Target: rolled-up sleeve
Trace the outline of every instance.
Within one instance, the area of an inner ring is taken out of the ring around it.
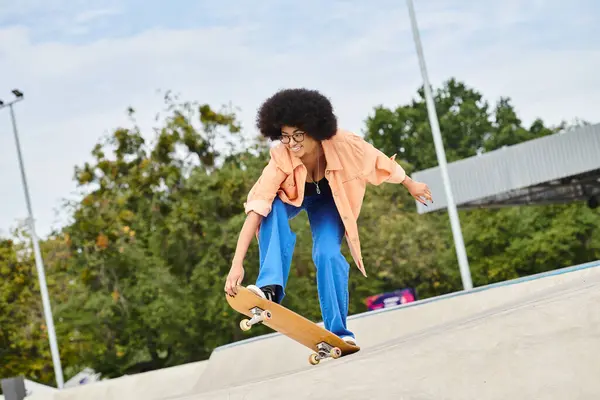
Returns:
[[[244,204],[245,212],[247,214],[253,211],[265,217],[270,213],[273,201],[279,189],[281,184],[286,177],[285,172],[278,168],[272,157],[268,164],[263,170],[261,175],[250,191]]]
[[[364,152],[364,164],[365,177],[370,184],[379,185],[384,182],[398,184],[403,182],[406,177],[406,172],[395,160],[395,153],[393,156],[389,157],[369,143],[362,139],[362,145]]]

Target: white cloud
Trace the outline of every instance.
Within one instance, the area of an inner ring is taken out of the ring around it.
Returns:
[[[12,25],[27,26],[31,27],[38,37],[43,39],[57,35],[80,35],[88,33],[91,25],[109,17],[114,16],[120,13],[118,0],[21,0],[17,1],[7,0],[0,0],[0,27],[4,24]]]
[[[342,126],[360,133],[365,118],[376,104],[393,106],[410,101],[421,82],[406,10],[403,2],[389,2],[388,7],[369,8],[363,3],[335,3],[318,15],[319,3],[307,2],[301,18],[277,15],[267,6],[259,10],[243,5],[215,11],[228,18],[228,27],[199,27],[192,29],[152,29],[121,39],[106,38],[84,44],[71,44],[48,40],[41,42],[32,39],[32,28],[11,26],[0,30],[0,98],[16,86],[25,92],[26,100],[16,108],[39,233],[46,234],[54,221],[53,209],[75,188],[72,179],[73,167],[87,159],[93,145],[101,135],[119,125],[126,124],[125,109],[131,105],[139,111],[137,118],[146,128],[152,125],[154,115],[162,106],[155,89],[172,89],[186,99],[207,102],[216,106],[230,102],[242,108],[240,115],[245,128],[253,133],[254,113],[261,101],[280,87],[305,86],[319,89],[332,98]],[[436,1],[416,5],[431,81],[436,86],[453,75],[480,90],[492,102],[502,95],[511,97],[521,117],[527,122],[538,116],[551,123],[576,117],[596,120],[596,105],[600,100],[600,46],[570,50],[535,43],[534,39],[551,33],[557,27],[520,31],[541,12],[550,12],[539,2],[464,3],[459,7]],[[0,233],[26,214],[8,114],[0,111],[0,171],[3,184],[1,190]],[[96,17],[112,15],[117,9],[98,1],[85,13],[82,7],[71,17],[90,22]],[[592,23],[584,11],[580,17]]]
[[[87,23],[109,16],[117,15],[121,12],[115,8],[101,8],[99,9],[92,9],[83,11],[75,16],[74,21],[75,22],[80,24]]]

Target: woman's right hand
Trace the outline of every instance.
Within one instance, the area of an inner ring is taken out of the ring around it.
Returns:
[[[244,269],[242,264],[233,264],[228,275],[225,286],[225,292],[229,295],[234,297],[237,293],[237,286],[241,285],[242,281],[244,277]]]

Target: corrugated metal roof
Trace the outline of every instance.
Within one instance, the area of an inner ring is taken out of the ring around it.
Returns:
[[[448,164],[448,170],[455,202],[457,206],[495,195],[591,171],[600,169],[600,123],[576,128],[568,131],[554,134],[515,145],[502,148]],[[418,213],[424,213],[446,208],[447,204],[439,166],[414,173],[413,179],[426,183],[431,190],[435,202],[425,207],[416,201]]]

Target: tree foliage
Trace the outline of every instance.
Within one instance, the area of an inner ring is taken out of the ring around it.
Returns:
[[[516,207],[498,210],[475,210],[459,212],[467,252],[474,284],[481,285],[506,280],[600,258],[598,243],[600,218],[598,212],[587,208],[585,204]],[[478,91],[451,78],[433,94],[447,159],[451,162],[555,133],[570,127],[566,122],[554,127],[547,127],[539,118],[528,127],[524,127],[508,97],[500,98],[496,105],[491,106]],[[375,107],[374,113],[367,118],[365,137],[377,147],[388,154],[397,153],[399,159],[406,163],[408,170],[420,170],[438,166],[428,118],[423,88],[411,103],[392,110],[381,106]],[[442,256],[450,274],[457,269],[452,239],[446,214],[442,212],[419,219],[419,225],[431,218],[437,218],[445,229],[442,237],[446,238],[447,252],[436,252],[436,256]],[[458,281],[454,278],[454,289],[459,289]],[[586,121],[576,121],[576,125],[586,124]]]
[[[564,127],[564,125],[551,129],[545,126],[540,119],[535,120],[529,128],[523,126],[508,98],[501,98],[495,106],[491,107],[481,93],[454,79],[449,79],[443,87],[434,92],[434,100],[445,150],[448,163],[502,147],[516,144],[539,137],[551,134]],[[389,154],[398,153],[398,158],[408,163],[416,171],[437,166],[437,159],[427,112],[424,90],[420,88],[416,98],[409,104],[398,107],[394,110],[381,106],[375,107],[374,113],[367,118],[365,137],[381,150]]]
[[[229,109],[216,110],[205,104],[180,102],[168,93],[165,97],[166,110],[152,140],[135,125],[135,111],[130,108],[131,126],[117,128],[93,147],[90,161],[76,167],[74,176],[82,194],[81,200],[68,204],[71,222],[42,243],[59,344],[67,378],[87,366],[110,378],[207,358],[216,346],[269,331],[261,325],[247,334],[238,329],[239,315],[228,307],[222,290],[244,217],[243,201],[267,161],[268,149],[264,142],[245,140],[235,114]],[[461,289],[461,284],[448,219],[444,212],[417,215],[413,200],[401,186],[385,185],[368,188],[359,222],[364,259],[369,276],[366,280],[355,267],[350,270],[350,313],[365,312],[364,298],[375,293],[413,286],[421,299]],[[600,214],[580,204],[570,204],[461,212],[460,216],[475,285],[482,285],[600,258]],[[24,375],[37,381],[53,385],[54,378],[34,262],[23,228],[0,242],[0,376]],[[434,96],[449,162],[549,134],[565,127],[547,127],[540,119],[527,127],[520,120],[507,97],[491,107],[477,91],[452,78]],[[409,172],[437,165],[423,93],[420,89],[415,100],[393,110],[378,105],[366,121],[366,139],[387,154],[395,154]],[[304,212],[290,222],[298,237],[285,305],[315,321],[320,319],[308,220]],[[258,274],[258,249],[255,241],[247,254],[245,284],[251,283]],[[352,264],[346,244],[343,250]]]

